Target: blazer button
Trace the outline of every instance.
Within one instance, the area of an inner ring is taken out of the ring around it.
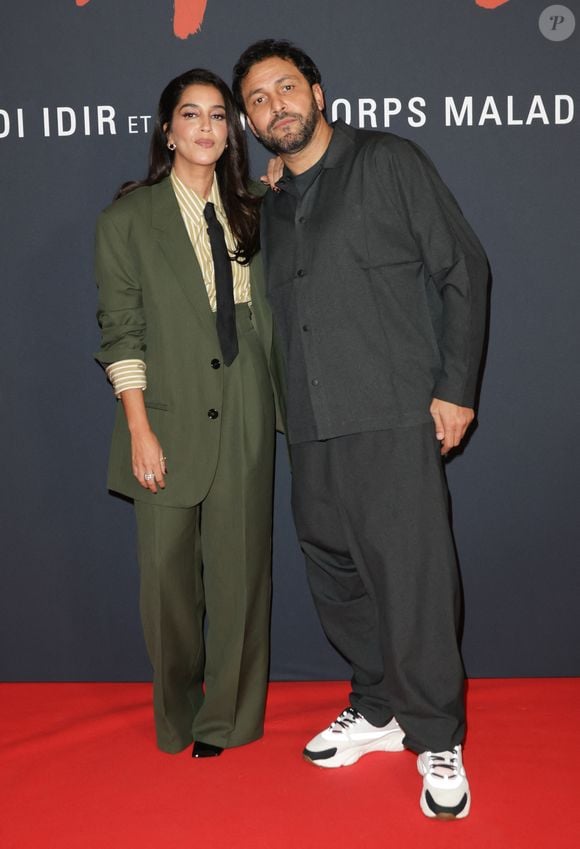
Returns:
[[[303,269],[301,268],[296,271],[298,277],[303,277],[306,275],[306,271]]]
[[[215,358],[211,360],[210,364],[213,369],[219,369],[221,365],[221,363],[219,359]]]
[[[213,420],[217,419],[219,415],[218,411],[213,408],[212,408],[210,409],[209,409],[207,414],[209,419]]]

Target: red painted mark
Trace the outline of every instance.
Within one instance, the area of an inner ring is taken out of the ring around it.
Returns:
[[[178,38],[185,39],[192,35],[200,30],[203,20],[206,8],[207,0],[175,0],[174,29],[174,33]]]
[[[508,0],[476,0],[476,4],[481,7],[488,9],[494,9],[510,1]]]
[[[185,39],[199,31],[203,22],[208,0],[174,0],[174,34],[181,39]],[[475,0],[476,4],[481,7],[487,9],[494,9],[510,1],[508,0]],[[75,0],[77,6],[82,7],[88,4],[91,0]]]
[[[185,39],[199,31],[203,21],[207,4],[207,0],[174,0],[174,33],[178,38]],[[88,4],[91,0],[75,0],[77,6],[81,7]]]

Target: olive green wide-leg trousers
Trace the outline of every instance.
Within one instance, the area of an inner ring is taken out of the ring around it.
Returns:
[[[136,502],[141,583],[141,613],[146,643],[154,671],[154,711],[158,747],[167,753],[179,752],[196,739],[225,748],[249,743],[262,735],[269,660],[269,629],[271,590],[272,485],[274,442],[274,409],[265,359],[253,328],[241,328],[238,311],[239,354],[225,376],[219,463],[209,491],[201,503],[185,509]],[[170,446],[163,446],[170,458]]]

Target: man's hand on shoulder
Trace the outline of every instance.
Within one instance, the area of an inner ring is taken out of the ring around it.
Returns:
[[[434,421],[436,432],[436,437],[441,443],[441,452],[444,456],[452,449],[459,445],[474,418],[474,409],[459,406],[453,403],[434,398],[429,409]]]
[[[281,191],[277,188],[276,184],[283,174],[284,166],[282,159],[278,156],[269,159],[267,167],[267,174],[260,177],[260,182],[267,186],[275,192]]]

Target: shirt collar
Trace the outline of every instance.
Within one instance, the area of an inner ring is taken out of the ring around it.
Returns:
[[[341,118],[330,125],[333,131],[329,144],[326,150],[319,161],[321,169],[329,169],[335,167],[339,162],[343,155],[351,146],[353,142],[356,130],[345,123]],[[290,170],[285,166],[282,176],[277,185],[282,189],[288,188],[289,181],[293,180],[294,176]],[[310,167],[315,168],[316,163]]]
[[[172,170],[170,174],[170,179],[176,195],[180,208],[185,211],[191,219],[197,223],[201,223],[203,218],[203,212],[206,204],[206,200],[184,184]],[[220,218],[225,219],[225,214],[219,190],[217,176],[214,171],[213,180],[209,196],[207,201],[214,204],[217,213]]]
[[[356,129],[346,123],[341,119],[339,119],[331,124],[333,132],[322,167],[326,169],[335,167],[346,151],[350,149],[355,139]]]

